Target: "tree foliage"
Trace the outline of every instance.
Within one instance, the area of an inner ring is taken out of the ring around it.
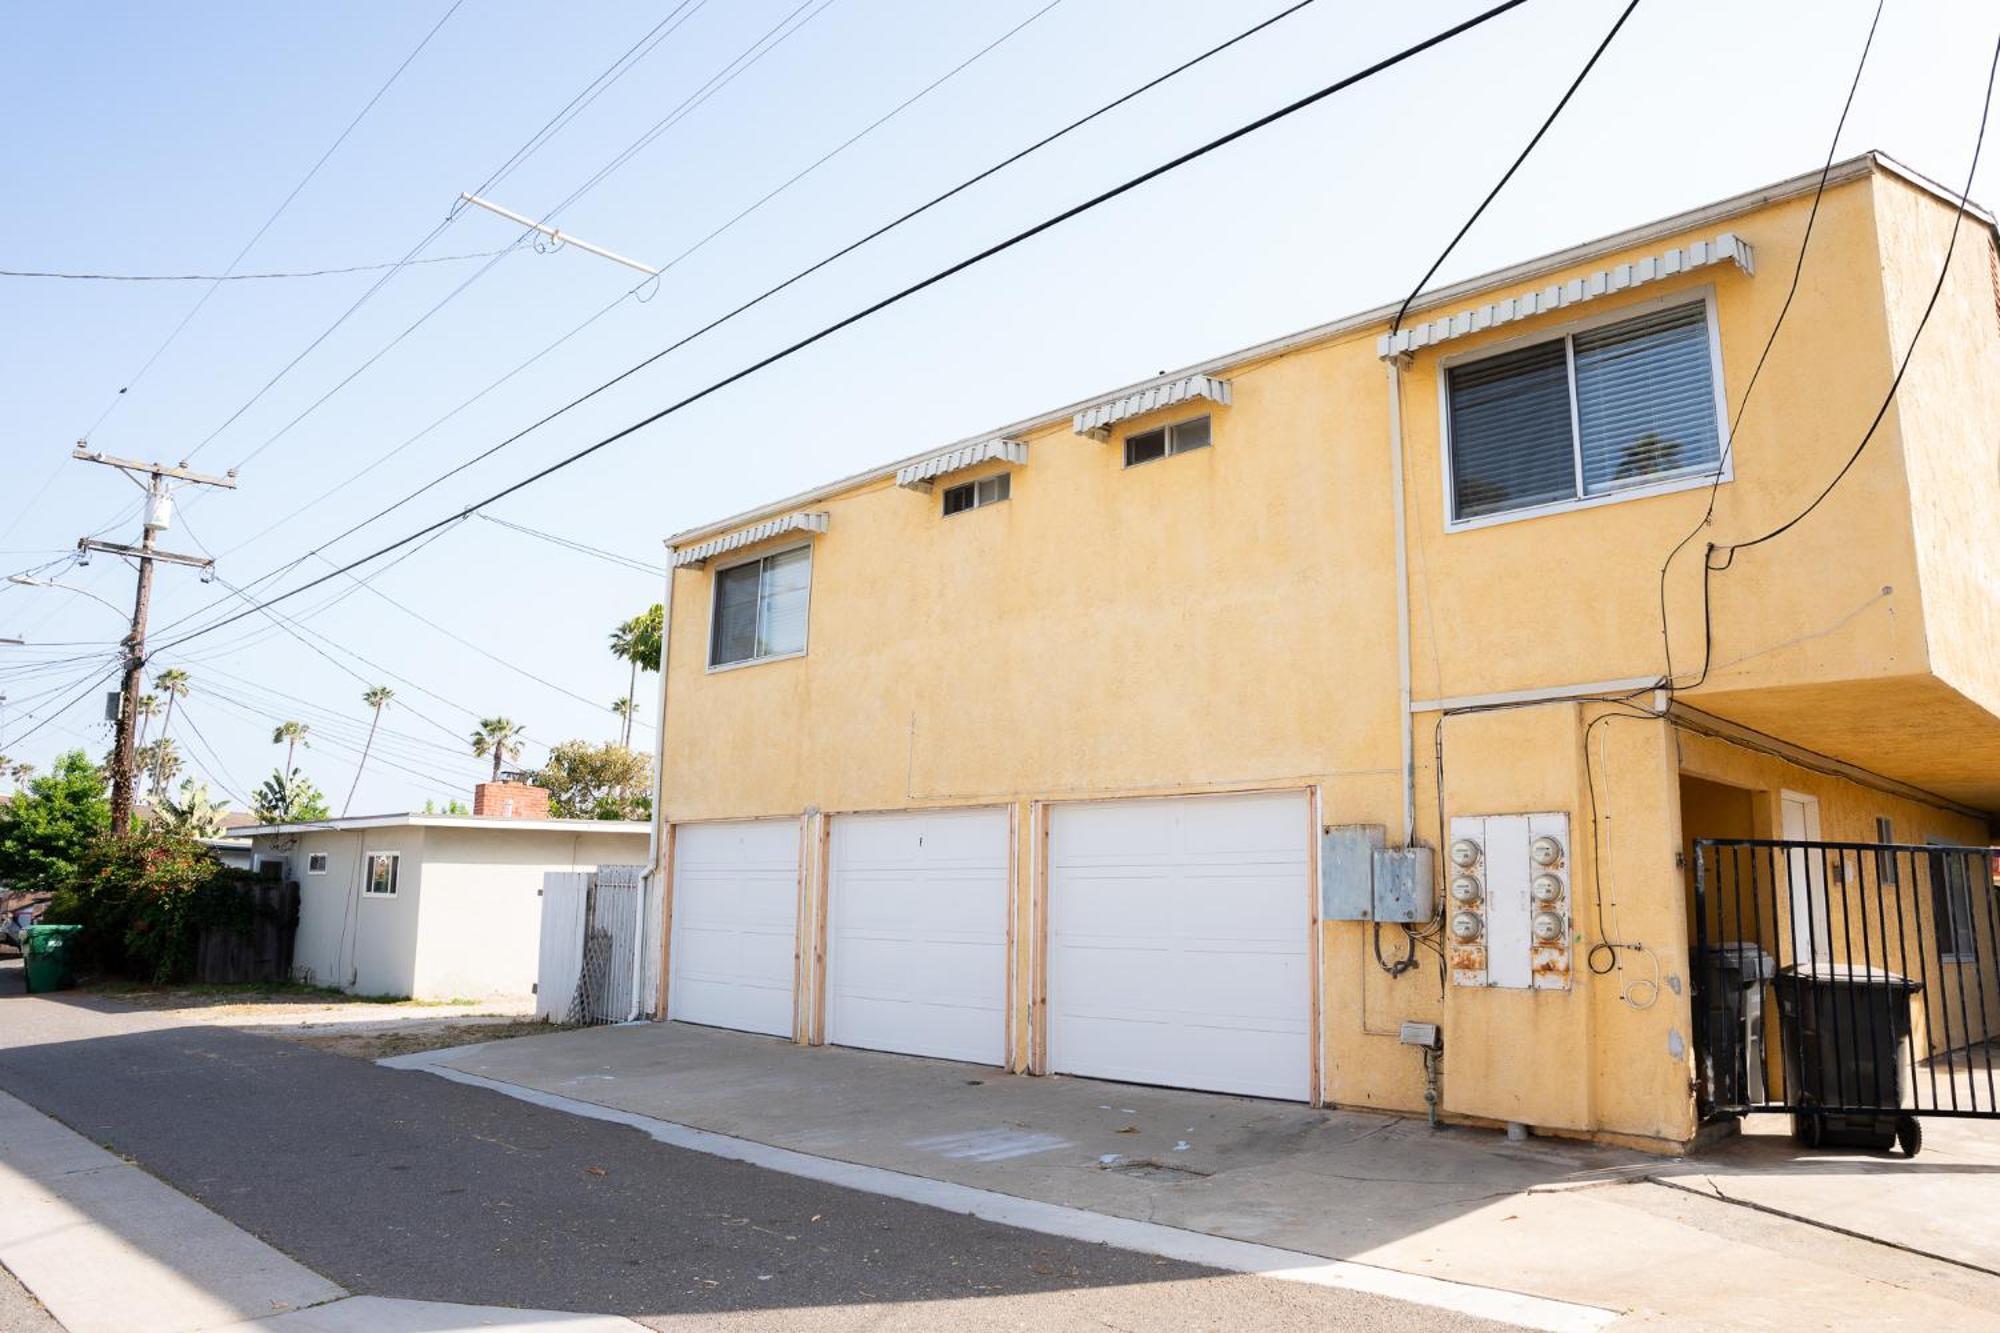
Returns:
[[[156,824],[161,831],[192,838],[212,838],[222,836],[226,826],[224,817],[228,809],[228,801],[211,798],[207,783],[198,784],[191,778],[181,781],[179,798],[167,797],[160,799]]]
[[[99,836],[83,854],[69,881],[58,890],[43,917],[47,922],[83,925],[78,945],[89,965],[156,982],[185,981],[194,975],[202,933],[213,926],[243,932],[254,920],[253,900],[245,890],[245,873],[225,870],[211,853],[191,838],[152,827],[126,838]]]
[[[498,783],[502,766],[512,759],[519,757],[522,748],[520,740],[525,728],[502,716],[482,719],[470,739],[471,750],[475,757],[492,757],[492,780]]]
[[[533,783],[550,791],[550,809],[556,817],[607,820],[645,819],[650,811],[650,762],[647,757],[616,744],[571,740],[552,746],[547,764],[531,776]]]
[[[292,769],[289,774],[277,769],[252,795],[252,812],[262,823],[275,824],[324,821],[331,816],[323,795],[298,769]]]
[[[657,672],[660,668],[664,609],[662,604],[656,602],[647,610],[617,626],[609,637],[610,652],[618,659],[631,662],[641,669]]]
[[[106,776],[80,749],[61,755],[51,773],[28,782],[27,789],[0,809],[0,881],[14,888],[51,891],[67,882],[87,848],[110,829],[110,813]]]

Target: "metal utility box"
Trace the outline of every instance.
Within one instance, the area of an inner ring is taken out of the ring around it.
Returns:
[[[1321,837],[1321,918],[1330,921],[1366,921],[1374,919],[1374,881],[1373,856],[1385,845],[1386,831],[1383,825],[1341,825],[1324,830]]]
[[[1434,912],[1432,849],[1424,846],[1374,850],[1372,861],[1374,921],[1414,924],[1430,921]]]

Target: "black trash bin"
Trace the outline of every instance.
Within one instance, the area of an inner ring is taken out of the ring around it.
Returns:
[[[1904,1108],[1910,1100],[1908,1078],[1912,1058],[1910,1002],[1922,984],[1886,970],[1858,965],[1818,963],[1787,966],[1774,979],[1783,1032],[1787,1100],[1795,1106],[1794,1136],[1807,1147],[1840,1145],[1878,1149],[1900,1145],[1907,1156],[1915,1156],[1921,1145],[1921,1128]]]
[[[1763,985],[1775,974],[1776,960],[1753,942],[1726,941],[1705,949],[1704,994],[1707,1055],[1705,1074],[1712,1104],[1723,1109],[1745,1107],[1765,1100]]]

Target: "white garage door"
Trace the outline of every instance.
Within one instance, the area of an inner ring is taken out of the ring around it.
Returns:
[[[676,829],[668,1017],[677,1020],[782,1036],[792,1035],[800,825],[791,819],[679,825]]]
[[[998,1065],[1005,1064],[1009,821],[1005,810],[977,810],[833,817],[831,827],[826,996],[828,1041],[836,1044]]]
[[[1049,1061],[1053,1072],[1296,1100],[1310,1100],[1309,813],[1304,794],[1260,794],[1058,806],[1050,815],[1047,1004]]]

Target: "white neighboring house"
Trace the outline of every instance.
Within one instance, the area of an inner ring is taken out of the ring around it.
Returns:
[[[252,826],[235,832],[250,839],[256,864],[283,861],[285,878],[300,885],[300,917],[294,948],[293,977],[359,994],[442,1000],[529,997],[537,977],[543,877],[547,871],[590,870],[601,864],[644,864],[649,830],[646,823],[472,815],[393,814],[332,819],[306,824]]]

